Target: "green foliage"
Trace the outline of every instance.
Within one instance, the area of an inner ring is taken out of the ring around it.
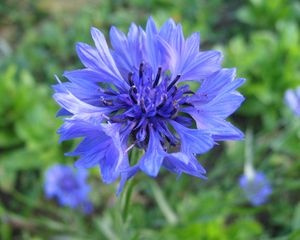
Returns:
[[[280,21],[300,21],[300,3],[296,0],[275,0],[271,1],[257,0],[248,0],[249,4],[246,4],[241,7],[237,13],[237,17],[243,22],[250,25],[255,29],[260,28],[267,29],[265,28],[271,29],[275,27]]]
[[[248,99],[241,111],[244,116],[251,117],[261,118],[265,128],[270,129],[274,128],[279,117],[280,112],[277,110],[283,107],[283,97],[284,93],[287,88],[295,88],[300,82],[300,64],[298,60],[300,59],[300,33],[296,22],[279,22],[276,31],[261,30],[252,33],[248,41],[242,36],[235,37],[229,41],[228,46],[225,52],[227,66],[238,66],[242,58],[243,63],[238,67],[238,74],[248,79],[246,83],[243,87],[243,92]],[[261,112],[268,113],[262,115]]]
[[[298,1],[276,0],[272,1],[256,0],[245,1],[197,0],[186,1],[174,0],[120,0],[28,1],[7,0],[0,4],[0,216],[0,239],[194,239],[217,240],[262,239],[295,240],[300,238],[300,198],[299,193],[300,119],[295,117],[283,103],[283,96],[286,89],[300,85],[300,5]],[[136,178],[129,206],[123,198],[115,199],[116,186],[102,184],[99,178],[99,171],[95,168],[91,170],[90,182],[93,188],[91,196],[95,209],[93,215],[85,216],[78,211],[59,207],[55,201],[46,200],[43,193],[43,174],[48,166],[60,162],[72,164],[74,159],[62,155],[71,149],[70,143],[59,145],[56,130],[62,122],[54,117],[58,108],[51,96],[51,86],[54,82],[54,74],[61,75],[63,71],[81,66],[74,50],[78,41],[90,43],[89,28],[93,26],[99,27],[107,35],[110,25],[116,25],[126,32],[132,20],[143,26],[150,14],[160,24],[170,17],[181,22],[186,35],[196,31],[201,31],[201,49],[217,48],[223,50],[226,67],[237,67],[239,77],[246,77],[248,82],[240,89],[247,99],[233,119],[244,131],[248,128],[253,129],[254,135],[253,155],[256,168],[266,173],[274,190],[269,203],[253,209],[247,202],[238,186],[238,179],[243,170],[244,156],[244,142],[227,142],[199,159],[208,172],[208,181],[201,180],[183,175],[178,181],[174,175],[162,171],[155,184],[141,174]],[[126,211],[127,223],[119,214]]]
[[[59,125],[54,117],[57,108],[53,102],[49,101],[49,86],[45,85],[37,85],[34,81],[33,77],[25,70],[18,71],[15,65],[11,65],[1,74],[0,79],[1,83],[0,88],[0,95],[3,96],[1,106],[0,114],[1,118],[0,127],[0,147],[2,151],[0,158],[1,165],[0,182],[0,186],[8,191],[13,190],[14,184],[18,171],[38,168],[42,170],[45,166],[49,165],[55,159],[61,159],[62,152],[57,145],[58,137],[53,130]]]

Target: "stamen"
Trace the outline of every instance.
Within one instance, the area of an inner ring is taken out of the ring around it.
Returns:
[[[132,79],[133,74],[134,73],[130,72],[128,74],[128,81],[131,87],[135,84],[134,83]]]
[[[167,91],[169,91],[178,81],[181,76],[182,75],[177,75],[176,77],[170,84],[167,88]]]
[[[194,94],[196,93],[190,90],[187,91],[186,91],[182,94]]]
[[[144,104],[144,100],[143,97],[140,101],[140,103],[141,109],[143,113],[146,113],[145,102]]]
[[[174,86],[174,90],[172,94],[171,95],[173,98],[175,96],[178,90],[177,86]]]
[[[112,103],[114,102],[110,101],[103,100],[103,104],[106,106],[111,106],[114,104]]]
[[[106,90],[108,91],[104,91],[103,93],[109,95],[114,96],[118,95],[117,94],[113,92]]]
[[[166,140],[168,141],[171,146],[176,146],[176,143],[172,141],[169,137],[165,135]]]
[[[129,95],[132,101],[136,104],[138,103],[136,98],[135,97],[133,93],[134,92],[134,88],[133,87],[129,89]]]
[[[164,94],[162,102],[156,107],[157,110],[161,109],[166,102],[167,100],[167,96],[165,95]]]
[[[136,86],[132,86],[131,88],[136,95],[137,92],[137,90]]]
[[[171,119],[175,118],[177,116],[178,110],[179,109],[175,108],[171,111],[170,116],[171,114]]]
[[[102,117],[108,121],[110,120],[110,116],[109,118],[106,114],[101,114]]]
[[[145,64],[141,63],[139,67],[139,78],[142,78],[143,74],[143,65]]]
[[[110,101],[105,100],[103,96],[101,96],[100,101],[106,106],[111,106],[114,104],[112,103],[114,102]]]
[[[193,107],[193,104],[186,102],[182,104],[181,105],[181,106],[185,106],[190,107],[188,106]]]
[[[119,117],[115,116],[111,118],[111,121],[115,123],[123,123],[127,121],[126,119],[123,119]]]
[[[162,68],[160,67],[159,66],[158,70],[155,80],[153,84],[153,88],[155,88],[158,84],[161,74]]]
[[[134,143],[130,145],[125,151],[125,153],[127,153],[134,147],[136,143]]]
[[[161,136],[165,138],[172,146],[176,145],[176,137],[174,135],[169,129],[166,124],[167,123],[158,122],[159,127],[160,125],[160,130]]]

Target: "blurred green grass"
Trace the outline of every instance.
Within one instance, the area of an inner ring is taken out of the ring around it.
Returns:
[[[296,1],[275,0],[271,1],[257,0],[244,1],[198,0],[183,1],[177,0],[120,0],[32,1],[5,0],[0,3],[0,194],[0,239],[118,239],[126,228],[127,234],[123,239],[246,239],[293,239],[300,239],[300,140],[300,120],[293,116],[283,103],[284,90],[300,85],[300,3]],[[231,120],[244,131],[248,128],[254,129],[254,158],[256,167],[267,174],[274,191],[269,202],[259,208],[252,208],[242,196],[237,181],[244,167],[244,142],[229,142],[222,144],[199,159],[208,171],[208,180],[204,181],[183,175],[177,182],[175,176],[162,171],[157,180],[170,207],[177,213],[178,223],[174,224],[166,218],[159,206],[146,178],[140,173],[130,208],[128,225],[122,227],[115,191],[117,185],[105,185],[100,181],[98,169],[91,169],[90,182],[93,186],[92,199],[96,211],[90,216],[83,216],[79,213],[65,208],[58,208],[54,201],[45,200],[43,194],[43,174],[47,167],[58,162],[70,164],[75,160],[62,154],[72,148],[72,143],[58,144],[56,130],[62,122],[54,117],[58,108],[51,97],[51,85],[55,83],[54,74],[60,75],[66,70],[81,66],[75,54],[74,44],[79,41],[91,43],[89,32],[91,25],[100,28],[107,35],[110,26],[115,25],[125,31],[132,21],[144,26],[149,15],[153,16],[157,23],[161,24],[170,17],[182,23],[185,35],[200,30],[202,51],[214,48],[224,51],[224,67],[238,67],[238,76],[248,78],[246,83],[241,89],[247,100]]]

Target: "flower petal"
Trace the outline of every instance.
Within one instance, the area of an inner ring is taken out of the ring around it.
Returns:
[[[200,88],[197,91],[196,97],[198,98],[202,96],[205,96],[206,101],[208,101],[212,99],[218,95],[225,87],[233,81],[236,75],[236,71],[235,67],[230,69],[223,69],[214,74],[208,79],[203,81]]]
[[[109,108],[103,108],[94,106],[86,103],[80,100],[70,93],[55,93],[53,96],[53,97],[60,106],[69,112],[73,114],[86,113],[104,113],[102,114],[109,112]]]
[[[85,82],[85,85],[81,82],[77,81],[73,82],[66,82],[59,84],[53,86],[53,89],[57,92],[65,92],[65,89],[68,89],[74,96],[82,101],[95,106],[99,105],[100,101],[99,102],[100,96],[100,92],[101,88],[96,84],[92,82]]]
[[[181,56],[183,55],[184,45],[185,41],[183,33],[181,24],[178,24],[176,27],[175,31],[173,31],[172,38],[172,45],[176,50],[178,52],[179,56]]]
[[[94,41],[96,47],[99,54],[100,58],[103,62],[115,75],[119,80],[123,80],[122,79],[121,75],[120,75],[113,58],[112,57],[106,41],[104,36],[101,31],[100,31],[96,28],[92,27],[91,30],[91,35]]]
[[[300,87],[296,88],[298,89],[292,90],[290,89],[285,92],[284,99],[286,104],[293,112],[296,116],[299,116],[300,114]]]
[[[80,156],[80,158],[75,162],[74,166],[77,168],[89,168],[93,167],[97,165],[102,161],[105,161],[105,156],[107,148],[111,143],[110,142],[107,138],[105,142],[100,141],[96,138],[85,138],[77,147],[73,152],[65,154],[67,156]]]
[[[206,179],[205,175],[206,171],[193,155],[188,156],[185,154],[181,152],[177,153],[170,154],[164,159],[163,166],[170,171],[179,174],[184,173],[201,178],[202,178]]]
[[[149,17],[149,18],[146,25],[146,35],[145,44],[146,48],[147,60],[151,66],[154,71],[156,71],[158,68],[160,64],[159,61],[159,55],[157,49],[157,39],[156,37],[158,33],[158,31],[152,17]]]
[[[234,140],[241,140],[244,138],[244,134],[230,123],[218,117],[213,116],[204,112],[198,111],[197,109],[191,108],[187,108],[183,111],[191,115],[195,121],[198,129],[201,129],[209,131],[215,141]]]
[[[110,35],[111,43],[114,49],[113,54],[114,59],[120,71],[126,80],[129,72],[133,72],[138,71],[139,65],[143,62],[142,57],[142,48],[140,36],[140,32],[138,28],[135,24],[131,24],[127,37],[126,37],[124,33],[113,26],[110,31]]]
[[[56,113],[56,117],[65,116],[69,116],[73,114],[71,113],[65,109],[63,108],[62,108]]]
[[[170,121],[171,126],[172,125],[179,135],[181,140],[181,152],[188,154],[188,155],[193,154],[201,154],[206,152],[213,147],[214,143],[210,133],[204,130],[192,129],[187,128],[180,124],[174,121]]]
[[[163,149],[159,140],[158,134],[152,129],[151,128],[148,146],[147,150],[144,156],[140,159],[139,164],[140,169],[150,176],[155,177],[157,176],[164,158],[166,156],[166,152]]]
[[[131,178],[137,173],[139,169],[138,165],[136,165],[134,166],[129,168],[125,170],[121,173],[121,181],[120,181],[118,189],[116,194],[117,196],[118,197],[123,190],[124,187],[127,181]]]
[[[159,34],[165,41],[170,43],[173,39],[173,33],[176,28],[176,25],[173,19],[167,19],[169,20],[165,22],[161,28],[159,32]]]
[[[77,147],[73,152],[66,154],[72,156],[80,156],[80,158],[76,161],[75,166],[79,168],[85,168],[92,167],[98,164],[100,165],[101,173],[102,178],[104,183],[111,183],[115,181],[119,176],[122,170],[128,168],[129,166],[127,155],[122,147],[120,139],[119,130],[119,124],[113,124],[109,125],[105,124],[101,124],[98,128],[94,128],[94,132],[89,131],[81,132],[87,136]]]
[[[96,49],[95,49],[89,45],[84,43],[78,43],[77,42],[76,47],[77,54],[80,59],[80,60],[85,67],[88,68],[96,70],[101,66],[100,63],[100,58],[98,53]]]
[[[180,73],[181,75],[180,81],[195,80],[201,80],[205,79],[221,68],[222,55],[220,52],[216,51],[203,51],[205,52],[200,52],[194,57],[193,61],[190,61],[189,64],[183,64],[183,62],[177,71],[179,75]]]
[[[121,74],[123,71],[123,77],[127,78],[126,73],[133,72],[134,70],[133,68],[134,66],[131,60],[130,54],[128,54],[129,50],[128,42],[126,37],[125,34],[116,28],[115,27],[111,27],[110,32],[110,36],[111,44],[114,50],[112,54],[116,63],[118,67],[121,71]]]
[[[240,94],[238,92],[234,92],[234,93],[227,94],[220,97],[217,97],[208,103],[201,107],[201,106],[197,107],[197,108],[200,112],[204,112],[212,116],[221,118],[225,119],[238,109],[243,101],[244,101],[244,97]]]
[[[120,89],[127,89],[128,87],[125,82],[121,82],[109,71],[104,69],[104,68],[102,69],[95,70],[89,69],[83,69],[70,71],[66,71],[64,72],[64,76],[73,82],[77,82],[81,81],[83,85],[86,82],[102,83],[106,83],[111,84],[119,88]]]
[[[102,114],[101,113],[97,113],[85,114],[82,113],[71,117],[72,118],[68,118],[64,119],[65,123],[58,129],[57,133],[61,135],[60,140],[60,142],[67,140],[69,140],[75,138],[84,137],[90,135],[95,135],[95,137],[98,133],[97,139],[101,138],[101,133],[103,132],[102,127],[100,123],[103,118]]]

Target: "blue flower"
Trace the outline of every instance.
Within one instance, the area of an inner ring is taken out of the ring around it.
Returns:
[[[91,203],[88,198],[88,195],[90,191],[90,186],[86,183],[86,179],[89,173],[84,169],[80,169],[75,172],[75,169],[69,166],[57,164],[49,168],[45,174],[45,183],[44,187],[46,198],[56,198],[60,205],[69,207],[74,208],[78,208],[82,209],[85,213],[89,213],[92,211],[93,207]]]
[[[240,182],[240,187],[242,188],[246,198],[250,201],[252,205],[256,206],[260,205],[264,203],[268,200],[269,195],[272,193],[272,189],[268,181],[265,176],[262,172],[254,172],[254,176],[249,176],[245,175],[241,176],[240,179],[239,184]]]
[[[296,116],[300,116],[300,87],[299,87],[294,90],[290,89],[285,92],[285,94],[284,99],[286,104],[292,111]]]
[[[64,123],[58,132],[61,136],[60,141],[76,138],[84,138],[78,146],[69,156],[80,156],[74,166],[86,168],[100,165],[102,179],[106,183],[111,183],[122,177],[118,194],[128,179],[141,171],[152,177],[157,177],[161,166],[177,174],[185,173],[205,179],[205,170],[197,160],[195,155],[205,153],[215,145],[216,141],[229,140],[239,140],[243,138],[243,134],[236,128],[224,119],[229,116],[238,108],[245,98],[235,90],[244,83],[244,79],[235,79],[236,69],[221,69],[222,55],[217,51],[199,51],[200,41],[199,33],[193,33],[190,37],[184,38],[181,24],[175,24],[171,18],[159,30],[150,16],[145,29],[132,24],[127,35],[113,26],[110,30],[110,40],[112,49],[109,48],[103,34],[96,28],[91,28],[91,34],[96,47],[90,46],[84,43],[77,43],[76,50],[84,68],[65,72],[63,76],[70,81],[62,83],[57,77],[59,84],[54,86],[55,91],[54,98],[62,108],[57,116],[66,116]],[[144,154],[134,165],[128,158],[128,154],[134,147],[144,150]]]

